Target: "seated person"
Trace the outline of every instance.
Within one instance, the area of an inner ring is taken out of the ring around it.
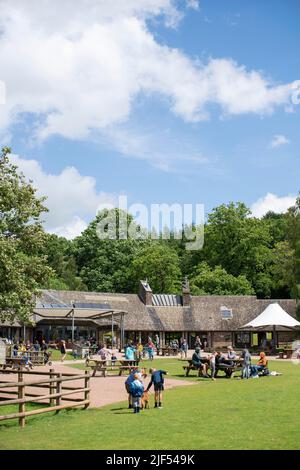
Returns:
[[[250,366],[251,372],[251,377],[256,377],[258,376],[258,372],[262,371],[267,368],[268,364],[268,361],[264,352],[261,352],[260,354],[260,358],[256,365],[252,365]]]
[[[232,367],[234,364],[234,360],[237,359],[237,356],[232,346],[228,346],[227,351],[228,349],[227,358],[227,364],[231,365]]]
[[[202,370],[204,376],[207,376],[207,365],[204,363],[203,362],[201,358],[201,352],[200,347],[196,347],[192,357],[192,364],[197,368]]]
[[[106,361],[108,359],[108,355],[111,355],[110,351],[105,348],[104,345],[101,345],[99,351],[98,350],[97,354],[100,355],[101,360]]]
[[[113,366],[115,365],[117,360],[117,355],[116,357],[115,351],[112,351],[111,360],[111,362]]]
[[[217,375],[219,370],[222,369],[225,373],[227,377],[230,377],[232,372],[228,366],[229,366],[228,361],[225,356],[225,355],[219,351],[216,353],[215,360],[215,369],[216,367],[215,378]]]

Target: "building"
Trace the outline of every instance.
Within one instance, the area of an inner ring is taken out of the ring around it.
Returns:
[[[240,327],[253,319],[275,300],[260,300],[253,296],[191,296],[188,281],[185,280],[182,287],[182,295],[154,294],[146,281],[141,281],[139,294],[129,294],[43,290],[37,301],[33,314],[34,328],[21,325],[0,325],[0,336],[7,337],[24,338],[24,329],[26,339],[44,338],[48,341],[54,341],[61,338],[78,340],[94,337],[100,342],[111,336],[115,337],[119,347],[129,340],[146,343],[149,336],[159,335],[161,344],[165,345],[174,339],[186,338],[190,347],[194,346],[194,340],[197,335],[206,340],[209,347],[223,347],[232,343],[235,347],[246,347],[259,346],[264,339],[272,340],[272,332],[261,331],[259,332],[241,331]],[[296,300],[276,300],[289,314],[295,316]],[[282,329],[278,334],[278,342],[288,342],[294,339],[295,332]]]

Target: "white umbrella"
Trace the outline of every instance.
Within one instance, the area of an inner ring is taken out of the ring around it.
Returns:
[[[253,320],[246,324],[241,328],[256,328],[258,329],[263,328],[272,327],[273,331],[274,351],[276,348],[276,327],[282,327],[291,328],[300,327],[300,322],[299,322],[285,311],[278,303],[270,303],[264,311]]]

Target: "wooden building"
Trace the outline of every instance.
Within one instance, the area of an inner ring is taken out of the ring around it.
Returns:
[[[37,300],[33,315],[35,327],[25,327],[26,339],[44,338],[48,341],[60,339],[84,339],[94,336],[100,343],[105,336],[114,335],[119,346],[130,340],[146,343],[149,336],[159,335],[161,344],[165,345],[174,339],[186,338],[190,347],[194,347],[194,340],[197,335],[207,341],[208,347],[224,347],[231,344],[237,347],[250,346],[260,346],[261,342],[272,338],[272,333],[264,331],[257,332],[241,331],[240,327],[253,319],[276,299],[259,300],[254,296],[191,296],[187,280],[183,284],[181,295],[154,294],[146,281],[141,281],[139,294],[132,294],[43,290]],[[16,324],[14,326],[0,325],[0,337],[24,338],[24,326]],[[290,299],[277,301],[290,315],[295,316],[296,302]],[[284,330],[278,332],[277,342],[289,342],[294,338],[295,332]]]

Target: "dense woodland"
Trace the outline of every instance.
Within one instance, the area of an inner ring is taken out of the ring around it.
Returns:
[[[177,239],[174,233],[168,241],[161,236],[157,239],[123,240],[100,239],[97,234],[97,224],[108,215],[106,211],[99,213],[80,236],[71,241],[45,232],[41,223],[48,201],[36,196],[36,190],[9,161],[10,149],[4,148],[0,157],[0,316],[7,318],[28,318],[32,302],[32,295],[42,288],[112,292],[137,292],[139,280],[146,277],[155,293],[180,293],[183,276],[188,276],[192,293],[196,295],[222,294],[229,295],[256,295],[260,298],[300,298],[300,199],[284,214],[269,213],[260,219],[252,217],[249,209],[241,202],[219,205],[208,214],[204,232],[204,246],[202,250],[190,251],[185,249],[185,238]],[[132,215],[126,214],[128,224],[132,223]]]

